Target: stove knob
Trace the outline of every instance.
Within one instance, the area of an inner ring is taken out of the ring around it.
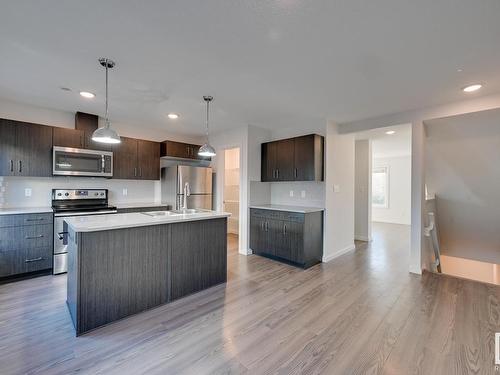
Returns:
[[[62,196],[62,193],[59,193],[56,195],[61,196]]]
[[[100,194],[96,192],[95,195],[96,196],[98,196]]]
[[[100,195],[103,196],[105,195],[103,191]]]
[[[69,196],[69,193],[67,192],[66,191],[65,196]]]

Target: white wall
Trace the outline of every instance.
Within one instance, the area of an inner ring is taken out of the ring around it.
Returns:
[[[368,119],[338,125],[338,133],[345,134],[407,123],[412,124],[412,199],[410,261],[409,272],[420,274],[423,269],[432,269],[432,265],[427,261],[432,258],[427,254],[430,250],[427,246],[422,230],[425,223],[425,182],[424,175],[425,165],[424,157],[425,153],[424,144],[425,135],[424,122],[426,120],[496,108],[500,108],[500,94],[464,100],[444,105],[390,114]]]
[[[237,234],[239,233],[239,210],[240,188],[240,174],[239,172],[240,156],[239,148],[234,148],[225,150],[225,156],[224,197],[224,211],[231,213],[231,217],[228,220],[228,233]]]
[[[491,110],[426,121],[426,178],[429,194],[436,196],[437,216],[442,253],[446,255],[500,264],[500,201],[499,197],[500,185],[500,109]]]
[[[372,152],[371,141],[367,139],[368,140],[357,140],[355,143],[355,239],[363,241],[371,241],[371,221],[372,217],[371,196],[371,178]]]
[[[344,135],[339,133],[339,128],[337,124],[331,122],[327,124],[325,149],[326,157],[325,180],[325,227],[324,231],[325,235],[323,261],[329,261],[349,251],[354,250],[354,186],[355,142],[354,135],[350,134]],[[334,192],[334,186],[338,187],[338,192]]]
[[[395,157],[373,158],[373,167],[387,167],[389,174],[389,204],[387,208],[372,207],[372,220],[376,222],[380,222],[409,225],[411,224],[411,155],[407,156]]]

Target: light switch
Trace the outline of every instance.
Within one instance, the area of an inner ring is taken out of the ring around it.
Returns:
[[[25,188],[25,197],[31,197],[32,193],[32,189],[30,188]]]
[[[127,196],[128,194],[128,189],[127,188],[123,188],[122,190],[122,194],[123,196]]]
[[[301,197],[304,198],[306,197],[306,192],[307,191],[303,190],[301,192]]]
[[[289,195],[291,197],[295,196],[294,195],[294,191],[292,190],[290,190]]]
[[[334,193],[339,193],[340,191],[340,185],[336,184],[334,184],[333,187]]]

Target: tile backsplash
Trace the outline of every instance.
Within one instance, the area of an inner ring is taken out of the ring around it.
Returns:
[[[0,177],[0,208],[19,207],[26,207],[51,206],[51,189],[68,189],[104,188],[109,190],[109,201],[113,204],[128,203],[151,202],[160,202],[161,198],[159,181],[142,181],[95,178],[63,177],[11,177]]]
[[[250,204],[276,204],[315,207],[325,207],[325,182],[268,182],[252,181],[250,185]]]

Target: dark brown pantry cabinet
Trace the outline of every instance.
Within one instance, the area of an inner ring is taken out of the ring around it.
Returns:
[[[18,121],[4,119],[0,119],[0,176],[26,176],[47,177],[52,175],[52,127]]]
[[[304,213],[252,208],[250,210],[250,247],[254,254],[262,255],[267,257],[292,263],[304,268],[307,268],[322,261],[323,245],[323,212],[319,211]]]
[[[125,137],[121,137],[121,143],[113,146],[113,178],[118,179],[131,179],[160,180],[160,144],[156,142]]]
[[[265,182],[274,181],[323,181],[324,138],[316,134],[312,134],[293,138],[264,143],[261,145],[261,180]]]

